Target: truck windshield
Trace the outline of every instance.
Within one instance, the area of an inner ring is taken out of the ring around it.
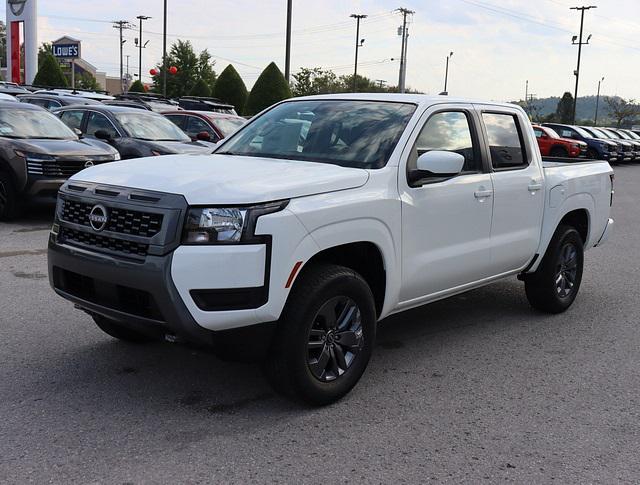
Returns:
[[[26,139],[77,139],[77,136],[59,119],[47,111],[38,109],[22,109],[13,107],[10,109],[4,109],[0,110],[0,137]]]
[[[147,112],[141,111],[136,113],[128,112],[115,114],[116,118],[130,137],[144,140],[157,141],[180,141],[187,142],[191,141],[189,137],[173,123],[163,116]]]
[[[317,100],[313,101],[290,101],[277,106],[258,118],[227,141],[217,153],[225,154],[329,163],[347,167],[374,169],[385,166],[416,107],[408,103],[343,100]]]

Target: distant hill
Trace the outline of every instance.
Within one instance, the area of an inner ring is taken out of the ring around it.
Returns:
[[[586,96],[584,97],[578,97],[578,101],[576,109],[576,118],[579,120],[594,120],[597,96]],[[550,97],[546,98],[537,98],[530,102],[533,111],[537,111],[540,116],[546,116],[552,113],[555,113],[560,97]],[[606,124],[609,120],[609,109],[604,96],[600,96],[598,111],[598,123]],[[521,99],[517,104],[524,105]]]

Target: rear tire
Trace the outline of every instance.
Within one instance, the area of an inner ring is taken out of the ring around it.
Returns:
[[[549,313],[561,313],[568,309],[575,299],[579,290],[583,273],[584,251],[581,236],[575,228],[565,225],[560,225],[556,230],[542,261],[536,272],[525,277],[525,290],[529,303],[536,309]]]
[[[266,376],[275,390],[291,398],[313,405],[325,405],[336,401],[345,395],[356,385],[366,368],[374,346],[377,319],[373,295],[365,280],[357,273],[348,268],[331,264],[316,264],[305,270],[300,276],[293,289],[278,325],[265,367]]]
[[[8,221],[14,219],[20,215],[22,207],[21,207],[18,195],[12,178],[9,173],[0,170],[0,221]]]
[[[550,152],[550,156],[555,157],[568,157],[568,153],[564,148],[558,147],[553,147]]]
[[[138,332],[123,325],[115,321],[99,315],[93,315],[92,317],[97,326],[104,332],[114,338],[124,341],[138,344],[147,343],[155,340],[154,338],[141,332]]]

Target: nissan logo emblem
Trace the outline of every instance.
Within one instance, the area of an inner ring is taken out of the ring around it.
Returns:
[[[89,160],[85,162],[84,167],[85,168],[93,167],[94,166],[94,162],[90,160]]]
[[[97,232],[102,231],[106,227],[108,220],[108,216],[107,209],[102,205],[98,204],[98,205],[93,206],[88,216],[91,227]]]

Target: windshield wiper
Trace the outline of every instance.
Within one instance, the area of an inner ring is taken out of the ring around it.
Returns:
[[[234,156],[238,154],[237,153],[230,151],[223,151],[221,152],[215,152],[215,154],[219,154],[226,155]]]

